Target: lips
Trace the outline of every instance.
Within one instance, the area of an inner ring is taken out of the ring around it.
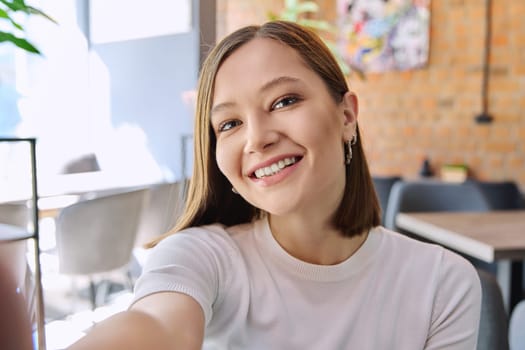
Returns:
[[[252,177],[260,179],[265,177],[274,175],[278,173],[287,167],[296,163],[300,160],[300,157],[287,157],[271,164],[270,165],[259,168],[253,172]]]

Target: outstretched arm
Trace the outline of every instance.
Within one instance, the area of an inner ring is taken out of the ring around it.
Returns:
[[[85,336],[68,349],[72,350],[99,349],[159,349],[201,349],[204,333],[204,314],[199,304],[191,297],[184,294],[173,292],[163,292],[150,295],[138,301],[128,310],[115,315],[98,324]]]

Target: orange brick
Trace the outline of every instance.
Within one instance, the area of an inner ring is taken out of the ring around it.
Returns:
[[[496,140],[507,140],[510,138],[512,130],[512,126],[510,125],[497,125],[492,127],[491,134],[491,139]]]
[[[499,112],[495,111],[497,112],[491,113],[491,114],[494,118],[496,122],[512,123],[519,122],[521,118],[521,112]]]
[[[487,160],[488,166],[494,168],[502,168],[503,166],[503,159],[502,157],[498,155],[499,156],[489,156],[489,158]]]
[[[517,135],[518,139],[523,140],[525,140],[525,125],[524,125],[517,127]]]
[[[491,151],[499,154],[500,156],[508,153],[515,152],[517,149],[517,142],[502,140],[500,141],[493,141],[487,142],[487,149]]]
[[[508,168],[511,173],[515,173],[516,174],[521,172],[525,172],[525,156],[521,155],[513,155],[509,157],[508,162]]]

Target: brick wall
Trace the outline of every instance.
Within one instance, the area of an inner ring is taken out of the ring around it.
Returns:
[[[445,163],[466,163],[474,177],[486,180],[516,180],[525,189],[525,20],[525,1],[507,0],[493,0],[491,63],[489,86],[489,112],[494,118],[493,123],[485,125],[475,124],[474,117],[482,111],[481,92],[484,36],[485,0],[432,0],[430,51],[428,67],[419,70],[378,74],[368,74],[365,82],[355,77],[349,77],[351,87],[357,94],[360,100],[360,111],[359,120],[372,172],[378,175],[398,174],[409,177],[415,177],[424,158],[428,156],[434,169]],[[277,12],[281,9],[283,0],[217,0],[217,30],[219,38],[242,25],[266,22],[266,13],[271,10]],[[335,19],[335,0],[318,1],[322,8],[321,15],[328,20]]]

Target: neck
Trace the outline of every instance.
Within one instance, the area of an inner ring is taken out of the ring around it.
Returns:
[[[366,240],[368,234],[364,233],[350,238],[343,236],[341,231],[335,228],[329,220],[321,220],[314,218],[306,220],[302,217],[281,217],[270,214],[269,221],[271,230],[273,235],[276,240],[288,253],[296,258],[309,263],[321,265],[334,265],[346,260],[356,252]]]

